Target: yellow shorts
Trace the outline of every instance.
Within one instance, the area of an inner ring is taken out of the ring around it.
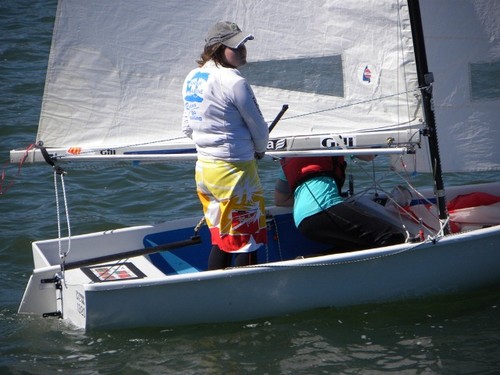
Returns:
[[[250,252],[254,251],[267,242],[265,210],[263,191],[257,169],[256,160],[231,162],[220,160],[197,159],[195,176],[197,187],[197,192],[202,205],[207,224],[211,231],[212,245],[218,245],[221,250],[228,252]]]

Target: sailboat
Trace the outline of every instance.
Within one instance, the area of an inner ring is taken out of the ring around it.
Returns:
[[[267,207],[268,243],[258,251],[258,265],[206,271],[211,238],[199,215],[155,224],[115,229],[81,235],[60,234],[58,238],[35,241],[32,245],[34,264],[18,313],[60,318],[72,326],[86,330],[246,321],[315,309],[406,300],[500,286],[500,182],[444,187],[442,172],[500,172],[499,130],[500,96],[498,89],[500,69],[499,1],[491,0],[455,0],[305,1],[183,1],[115,0],[101,1],[59,0],[38,131],[33,147],[11,150],[12,163],[49,163],[56,179],[64,180],[65,170],[78,163],[195,161],[195,145],[181,133],[182,100],[181,84],[202,50],[205,32],[217,20],[232,20],[255,35],[255,41],[247,44],[249,63],[241,69],[254,90],[262,112],[273,126],[266,158],[318,155],[358,156],[375,154],[389,162],[388,169],[402,175],[432,172],[433,184],[425,189],[399,185],[388,191],[374,181],[368,188],[349,183],[348,198],[420,237],[420,241],[350,252],[326,253],[326,246],[304,238],[295,228],[289,207]]]

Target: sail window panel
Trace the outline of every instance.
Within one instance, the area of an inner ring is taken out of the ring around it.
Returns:
[[[494,99],[500,99],[500,61],[497,62],[475,63],[470,64],[470,80],[471,100],[476,101]]]
[[[248,63],[240,69],[252,85],[277,88],[279,89],[303,92],[324,95],[343,97],[344,93],[342,59],[340,55],[332,56],[317,57],[253,62]]]

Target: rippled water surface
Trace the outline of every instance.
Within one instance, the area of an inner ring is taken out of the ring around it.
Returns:
[[[0,159],[5,175],[2,184],[0,229],[0,374],[274,374],[496,374],[500,366],[500,294],[498,290],[430,300],[374,306],[365,306],[341,310],[327,309],[271,319],[230,324],[83,333],[66,326],[57,320],[18,316],[16,312],[32,267],[30,241],[57,236],[52,170],[47,166],[25,166],[18,175],[17,166],[7,164],[9,149],[26,147],[34,141],[39,114],[56,2],[52,0],[3,0],[0,4],[0,83]],[[68,170],[66,182],[73,234],[132,225],[152,223],[188,214],[198,215],[201,211],[194,192],[192,163],[179,163],[172,165],[111,166],[91,164]],[[261,162],[262,179],[271,203],[273,181],[277,167],[271,160]],[[446,175],[449,184],[498,180],[498,173],[484,176],[466,175]]]

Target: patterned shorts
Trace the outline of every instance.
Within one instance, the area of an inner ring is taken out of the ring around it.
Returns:
[[[208,160],[199,158],[196,164],[196,177],[197,192],[202,205],[207,224],[210,229],[213,246],[217,244],[222,251],[239,253],[254,251],[267,242],[265,210],[263,191],[257,169],[256,160],[231,162],[222,160]]]

